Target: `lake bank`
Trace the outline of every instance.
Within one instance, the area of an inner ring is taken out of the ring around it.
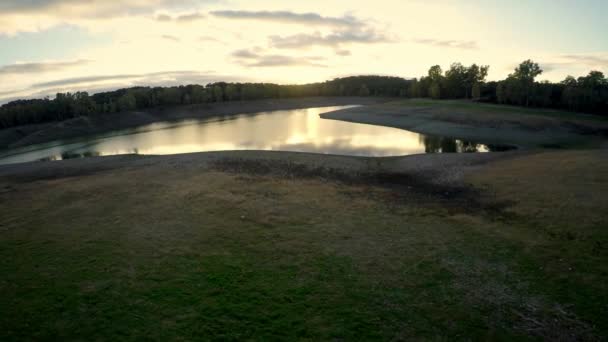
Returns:
[[[468,101],[451,101],[447,100],[435,101],[424,99],[413,99],[395,101],[323,114],[322,118],[344,121],[385,126],[399,128],[436,136],[455,137],[492,144],[518,145],[523,148],[564,148],[599,147],[608,137],[608,119],[600,116],[531,108],[475,103]]]
[[[168,155],[200,152],[258,150],[298,152],[368,157],[400,156],[430,153],[471,153],[502,152],[516,148],[508,145],[487,145],[482,143],[441,136],[429,136],[397,128],[323,119],[320,114],[356,107],[351,105],[273,111],[225,116],[215,116],[205,119],[189,119],[178,121],[161,121],[131,129],[115,130],[99,135],[86,136],[66,141],[58,141],[12,149],[0,154],[0,165],[37,161],[55,161],[69,159],[129,154],[150,155]]]
[[[314,107],[324,107],[350,105],[366,105],[388,101],[383,98],[341,97],[315,97],[317,98],[280,99],[215,103],[152,109],[145,111],[127,112],[80,117],[63,121],[44,124],[21,126],[0,130],[0,149],[15,148],[55,141],[72,139],[84,136],[101,134],[116,130],[127,129],[163,121],[179,121],[189,119],[197,119],[263,112],[268,111],[296,109]]]

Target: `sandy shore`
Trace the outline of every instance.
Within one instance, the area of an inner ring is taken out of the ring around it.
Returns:
[[[313,176],[342,178],[346,179],[372,175],[391,175],[391,177],[402,177],[419,182],[444,186],[459,186],[466,171],[493,161],[530,154],[532,152],[516,151],[500,153],[442,154],[428,154],[397,157],[373,158],[276,151],[220,151],[158,156],[126,155],[72,159],[56,162],[35,162],[0,166],[0,179],[17,182],[26,182],[82,176],[122,169],[148,169],[154,172],[177,169],[188,171],[196,170],[205,171],[215,170],[244,173],[266,173],[278,175],[285,173],[295,172],[294,176]]]

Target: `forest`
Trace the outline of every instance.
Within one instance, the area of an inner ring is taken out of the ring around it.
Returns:
[[[604,115],[608,115],[608,80],[601,71],[591,71],[588,75],[577,78],[570,76],[558,83],[536,80],[544,72],[538,63],[526,59],[505,80],[486,82],[489,66],[475,64],[467,66],[454,62],[445,73],[439,65],[432,66],[424,77],[410,79],[385,76],[358,76],[339,78],[324,82],[300,85],[282,85],[267,83],[228,83],[222,82],[203,85],[190,85],[174,87],[135,87],[90,95],[86,92],[60,93],[53,98],[19,100],[8,103],[0,107],[0,128],[64,120],[80,116],[131,111],[171,106],[248,100],[321,96],[365,96],[446,99],[463,99],[509,105],[557,109]]]

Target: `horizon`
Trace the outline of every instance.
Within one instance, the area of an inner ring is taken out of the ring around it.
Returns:
[[[127,0],[99,1],[67,0],[40,0],[26,3],[11,0],[0,3],[0,81],[0,103],[26,98],[41,98],[61,92],[85,91],[95,93],[137,86],[171,86],[220,82],[261,82],[283,84],[308,84],[357,75],[395,76],[410,79],[426,75],[429,66],[439,65],[445,70],[453,63],[490,65],[488,81],[504,79],[522,60],[533,59],[546,71],[538,79],[559,82],[569,75],[582,76],[594,69],[608,74],[608,40],[603,34],[602,13],[608,12],[608,3],[596,0],[577,2],[539,0],[534,2],[484,5],[480,0],[466,3],[444,0],[427,3],[418,0],[400,1],[386,0],[375,6],[359,1],[351,2],[347,8],[335,2],[320,5],[319,1],[295,4],[269,0],[251,2],[214,0],[149,1]]]
[[[128,85],[124,87],[114,88],[116,87],[105,88],[101,88],[91,91],[85,89],[73,90],[66,89],[64,92],[59,92],[62,94],[69,93],[74,94],[80,92],[84,92],[91,95],[138,88],[154,88],[159,87],[163,88],[178,87],[184,87],[196,85],[205,87],[219,83],[234,84],[272,84],[280,86],[298,86],[320,84],[337,80],[344,79],[362,77],[400,78],[406,81],[411,81],[418,78],[404,78],[399,76],[387,75],[359,74],[361,75],[349,75],[320,81],[316,81],[304,83],[276,83],[260,81],[258,82],[249,82],[236,80],[229,81],[219,80],[206,83],[187,83],[163,85],[150,85],[142,84]],[[44,96],[39,96],[18,98],[3,100],[0,99],[0,107],[13,101],[28,100],[54,99],[58,93],[54,94],[48,94]]]

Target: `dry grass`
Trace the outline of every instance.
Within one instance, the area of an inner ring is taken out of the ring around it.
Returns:
[[[575,238],[585,238],[587,233],[597,233],[594,228],[605,227],[608,223],[608,202],[605,197],[608,192],[608,153],[604,150],[590,150],[586,151],[563,151],[545,152],[518,158],[496,162],[486,166],[478,172],[471,173],[467,180],[477,187],[484,188],[497,200],[514,202],[509,210],[514,213],[543,223],[543,229],[556,234],[566,233]],[[566,231],[559,231],[560,227],[573,228]]]
[[[584,245],[538,233],[532,205],[544,213],[543,220],[560,222],[560,210],[543,205],[554,196],[565,196],[575,189],[590,192],[605,188],[608,179],[590,172],[575,179],[568,178],[595,161],[597,171],[605,169],[597,154],[572,152],[570,167],[562,167],[556,182],[570,181],[551,195],[540,184],[533,188],[531,183],[544,181],[542,162],[552,165],[565,157],[559,154],[535,155],[516,160],[486,164],[470,181],[483,187],[490,205],[498,200],[512,202],[512,215],[494,215],[481,207],[458,209],[471,202],[432,194],[432,185],[426,184],[431,195],[411,190],[402,182],[393,187],[386,182],[339,181],[335,174],[275,163],[275,170],[251,172],[249,163],[234,173],[234,165],[222,162],[209,169],[190,163],[168,168],[152,164],[52,179],[0,180],[0,270],[5,277],[0,281],[0,326],[4,339],[188,339],[204,337],[234,339],[392,339],[469,337],[473,339],[528,338],[594,339],[607,333],[606,311],[606,254],[582,255]],[[596,203],[573,211],[594,210],[604,208],[599,194]],[[589,225],[587,238],[598,239],[598,230]],[[513,183],[517,174],[530,180]],[[562,228],[572,227],[574,220],[563,222]],[[568,272],[568,268],[583,263],[587,265]],[[605,220],[605,214],[595,213],[596,220]],[[556,260],[567,255],[567,262]]]

